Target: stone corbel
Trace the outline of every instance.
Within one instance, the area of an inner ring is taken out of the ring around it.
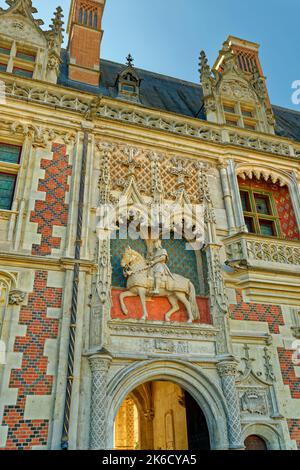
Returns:
[[[24,301],[26,297],[26,292],[22,291],[18,289],[13,289],[9,291],[9,299],[8,303],[11,305],[21,305]]]

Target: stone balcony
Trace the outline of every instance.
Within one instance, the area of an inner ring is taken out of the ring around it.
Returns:
[[[264,302],[276,303],[279,298],[282,303],[299,306],[300,290],[300,240],[289,240],[271,237],[265,237],[249,233],[239,233],[223,239],[226,251],[226,264],[231,268],[228,277],[239,288],[245,289],[250,300]]]

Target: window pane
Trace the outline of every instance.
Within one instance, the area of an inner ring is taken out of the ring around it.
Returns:
[[[10,48],[5,48],[7,47],[0,46],[0,54],[10,55]]]
[[[28,53],[21,51],[17,51],[16,56],[18,58],[31,62],[35,62],[35,55],[30,53]]]
[[[255,233],[254,221],[253,220],[251,217],[245,217],[245,223],[249,233]]]
[[[13,69],[13,73],[19,76],[30,78],[32,78],[33,74],[33,71],[28,70],[19,68],[18,67],[14,67]]]
[[[261,234],[264,235],[269,236],[273,236],[277,233],[275,231],[274,222],[272,221],[264,220],[260,219],[259,221]]]
[[[258,194],[254,195],[255,198],[256,208],[257,213],[264,214],[271,214],[269,199],[269,197],[267,196],[256,195]]]
[[[253,125],[252,123],[244,122],[244,127],[247,129],[252,130],[256,130],[256,126],[253,122]]]
[[[251,208],[249,196],[249,193],[245,191],[241,191],[240,194],[241,198],[242,206],[244,212],[251,212]]]
[[[231,119],[226,116],[226,124],[233,126],[238,126],[238,122],[235,120]]]
[[[13,197],[16,178],[16,175],[12,175],[1,173],[0,174],[0,209],[10,210],[11,208]]]
[[[6,72],[7,66],[6,64],[0,63],[0,71],[5,72]]]
[[[235,113],[235,109],[234,105],[226,104],[224,104],[223,107],[225,112],[234,113]]]
[[[130,85],[122,85],[122,90],[132,92],[132,93],[135,92],[135,87]]]
[[[10,163],[18,163],[20,157],[21,147],[12,145],[2,144],[0,142],[0,161],[2,161]]]
[[[242,108],[241,111],[243,116],[248,117],[253,117],[253,111],[248,109]]]

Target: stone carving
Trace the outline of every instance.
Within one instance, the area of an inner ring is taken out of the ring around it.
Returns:
[[[169,170],[171,174],[177,176],[176,180],[175,189],[171,192],[171,196],[175,197],[176,203],[181,204],[183,203],[190,204],[190,198],[186,190],[186,179],[190,176],[184,160],[176,157],[172,158],[172,166]]]
[[[189,354],[189,344],[186,342],[176,342],[164,339],[145,339],[147,340],[142,339],[140,343],[140,347],[149,353],[158,353]]]
[[[249,391],[245,391],[241,397],[240,401],[241,405],[241,409],[243,412],[247,412],[251,414],[267,415],[268,411],[265,393],[261,393],[254,390],[247,390]]]
[[[166,326],[166,324],[157,326],[151,325],[144,325],[140,323],[137,325],[132,322],[125,322],[122,320],[111,320],[109,323],[109,328],[112,333],[125,336],[130,335],[140,336],[141,335],[153,336],[161,338],[187,338],[185,339],[201,338],[213,341],[217,335],[218,331],[214,328],[210,326],[202,327],[198,324],[195,326],[191,324],[182,326],[178,325],[171,328]]]
[[[241,134],[237,133],[230,133],[229,136],[231,144],[248,148],[256,150],[270,153],[280,155],[290,156],[290,150],[289,145],[282,143],[277,142],[273,140],[265,140],[258,137],[253,137],[253,135]]]
[[[276,184],[278,182],[281,187],[285,186],[287,184],[286,180],[276,173],[271,171],[268,169],[262,169],[251,167],[252,168],[245,169],[241,168],[237,168],[236,174],[241,178],[244,180],[247,178],[251,179],[255,178],[259,180],[262,179],[267,182],[270,178],[272,182],[272,183]]]
[[[269,240],[267,241],[257,240],[256,236],[254,240],[250,239],[251,235],[245,235],[240,239],[236,240],[226,246],[226,248],[228,259],[227,263],[230,263],[230,260],[238,260],[247,262],[248,259],[253,260],[290,265],[300,265],[300,249],[294,241],[278,240],[273,241]]]
[[[124,314],[127,315],[128,311],[124,301],[125,297],[139,296],[142,304],[143,312],[142,320],[146,319],[148,315],[146,304],[146,296],[157,295],[166,296],[171,304],[171,308],[165,317],[165,321],[170,321],[172,314],[179,310],[178,300],[182,302],[186,309],[188,314],[188,324],[193,321],[199,319],[199,312],[196,300],[195,288],[189,279],[183,278],[185,277],[170,272],[166,264],[167,260],[167,252],[161,248],[161,244],[159,240],[154,242],[155,246],[152,260],[146,261],[142,255],[128,247],[123,256],[121,263],[124,273],[127,278],[127,291],[120,293],[120,299],[121,307]]]
[[[151,152],[147,155],[151,163],[152,185],[151,189],[153,201],[152,200],[153,204],[157,204],[161,205],[164,201],[164,188],[161,176],[160,169],[160,164],[163,159],[163,155],[159,154],[155,152]]]
[[[14,121],[16,122],[10,123],[10,131],[14,133],[19,132],[27,136],[31,136],[33,146],[45,148],[50,142],[52,142],[59,137],[67,144],[71,143],[75,138],[75,133],[69,133],[67,132],[35,125],[29,123],[18,121]]]
[[[204,141],[209,141],[219,143],[228,142],[222,138],[222,133],[209,125],[209,123],[191,123],[178,118],[162,118],[157,114],[140,110],[139,112],[131,111],[130,107],[123,104],[116,104],[112,107],[103,99],[100,106],[97,111],[97,116],[130,123],[182,135],[191,136]],[[65,94],[65,90],[49,91],[48,88],[41,85],[32,87],[26,83],[22,84],[22,80],[19,76],[18,83],[9,77],[5,77],[5,82],[6,96],[16,99],[28,101],[64,109],[70,110],[84,114],[89,110],[91,98],[79,97],[74,93]],[[278,139],[267,140],[253,137],[253,133],[242,132],[230,133],[230,144],[266,151],[270,153],[299,157],[300,153],[299,148],[291,151],[289,146]]]
[[[230,98],[234,98],[236,99],[249,101],[253,101],[256,99],[255,98],[250,87],[245,84],[239,81],[235,80],[231,80],[229,81],[224,81],[221,86],[220,89],[220,93]]]
[[[12,305],[19,305],[23,303],[26,297],[26,292],[16,289],[14,289],[9,291],[9,304]]]
[[[271,356],[269,352],[267,347],[265,347],[264,350],[264,364],[266,380],[270,382],[274,382],[275,380],[275,376],[273,366],[271,360]]]

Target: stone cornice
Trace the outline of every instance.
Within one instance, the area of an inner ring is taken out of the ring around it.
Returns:
[[[22,267],[27,267],[31,269],[45,269],[65,271],[74,269],[75,260],[71,258],[66,258],[44,257],[34,256],[30,254],[21,254],[2,251],[0,253],[0,262],[7,266]],[[97,266],[94,261],[86,260],[78,260],[75,262],[80,264],[80,268],[81,270],[89,273],[97,270]]]
[[[39,81],[33,83],[31,79],[19,78],[7,73],[0,73],[0,80],[5,81],[6,91],[6,97],[34,104],[38,104],[68,112],[80,114],[85,118],[88,116],[94,120],[97,128],[97,118],[110,120],[166,132],[179,136],[195,138],[199,141],[206,142],[228,147],[249,149],[254,152],[271,154],[296,159],[300,158],[300,143],[281,137],[220,125],[197,119],[179,115],[169,112],[163,112],[135,104],[121,102],[117,100],[105,97],[99,98],[91,94],[56,85],[52,85]]]

